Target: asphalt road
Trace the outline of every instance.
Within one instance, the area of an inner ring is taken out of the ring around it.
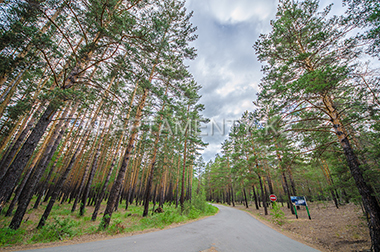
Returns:
[[[220,209],[219,213],[214,216],[188,224],[174,228],[140,235],[87,243],[34,250],[32,251],[51,252],[72,252],[76,251],[85,252],[108,251],[106,252],[119,251],[136,251],[143,252],[147,251],[162,252],[190,252],[203,251],[212,248],[210,251],[227,252],[233,251],[242,252],[246,251],[295,252],[314,252],[319,251],[291,239],[270,228],[258,221],[247,213],[230,207],[215,205]]]

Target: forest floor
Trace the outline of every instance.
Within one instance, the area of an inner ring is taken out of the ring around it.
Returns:
[[[306,208],[302,206],[300,210],[297,210],[299,218],[298,220],[285,205],[281,208],[285,214],[284,224],[280,225],[274,223],[273,217],[269,207],[268,210],[269,214],[265,217],[263,208],[256,210],[254,203],[247,208],[243,205],[237,205],[236,208],[247,211],[253,216],[265,224],[293,239],[322,251],[346,252],[351,251],[369,251],[370,245],[370,238],[367,224],[360,207],[351,203],[340,206],[338,210],[332,202],[308,203],[311,219],[310,221],[307,214]]]
[[[89,242],[110,239],[147,233],[174,227],[195,221],[217,213],[217,208],[207,204],[204,213],[185,204],[185,214],[181,215],[179,209],[172,205],[163,205],[164,213],[155,214],[142,218],[143,206],[130,205],[127,211],[125,209],[125,204],[121,205],[118,211],[113,213],[110,225],[106,230],[99,230],[99,225],[101,221],[105,207],[105,202],[101,207],[96,221],[91,221],[91,217],[94,207],[90,206],[86,207],[86,211],[83,217],[78,215],[79,209],[72,213],[71,210],[71,204],[56,204],[53,208],[52,212],[45,226],[40,229],[35,229],[46,206],[46,202],[37,209],[30,208],[25,215],[21,227],[16,231],[9,229],[8,226],[12,218],[0,214],[0,251],[10,251],[41,248],[58,246]]]

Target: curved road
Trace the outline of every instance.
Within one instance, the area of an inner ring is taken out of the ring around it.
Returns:
[[[214,216],[188,224],[171,229],[139,235],[101,241],[73,245],[33,250],[34,251],[48,252],[52,251],[57,252],[63,252],[86,251],[90,252],[103,251],[139,251],[170,252],[174,251],[187,252],[192,252],[208,250],[214,252],[235,251],[240,252],[247,251],[294,252],[316,252],[317,250],[295,241],[281,234],[258,221],[247,213],[233,208],[218,205],[214,205],[220,209],[219,213]]]

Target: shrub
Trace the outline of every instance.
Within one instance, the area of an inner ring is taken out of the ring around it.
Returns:
[[[25,234],[25,230],[17,229],[19,230],[14,230],[7,227],[5,228],[0,228],[0,246],[9,245],[19,243],[21,243]]]
[[[193,206],[192,205],[188,214],[188,217],[191,219],[195,219],[199,217],[201,213],[202,212],[198,209],[197,209]],[[206,208],[204,207],[206,206],[202,207],[202,208]]]
[[[40,229],[38,231],[31,239],[31,241],[38,242],[50,242],[58,240],[62,240],[66,238],[70,238],[76,235],[76,231],[72,228],[76,226],[75,222],[68,219],[63,219],[63,220],[57,217],[55,217],[53,223],[49,223],[44,226]]]
[[[270,215],[272,216],[272,220],[275,224],[282,225],[286,222],[284,221],[286,221],[284,212],[282,211],[279,205],[278,206],[276,202],[273,202],[273,209],[269,210],[271,211]]]
[[[108,233],[113,234],[118,234],[123,232],[125,228],[125,227],[126,226],[122,225],[122,221],[119,219],[115,219],[112,224],[113,225],[110,225],[108,229],[107,228]]]

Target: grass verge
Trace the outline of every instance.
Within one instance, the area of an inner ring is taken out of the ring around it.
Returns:
[[[142,218],[143,206],[130,205],[127,212],[121,204],[118,211],[113,213],[110,225],[106,230],[100,230],[99,226],[105,206],[105,202],[100,211],[100,213],[96,221],[91,221],[91,215],[94,207],[87,207],[85,215],[80,217],[77,212],[71,212],[71,205],[67,204],[59,204],[55,205],[46,225],[40,229],[36,229],[39,218],[44,210],[45,206],[40,206],[39,209],[29,209],[20,228],[16,230],[9,229],[8,226],[12,217],[8,217],[0,216],[0,247],[11,247],[19,245],[65,241],[88,235],[92,235],[101,237],[110,236],[118,234],[127,234],[152,229],[162,229],[170,225],[177,223],[185,223],[189,221],[207,216],[214,215],[219,210],[201,199],[194,198],[191,203],[186,201],[183,214],[180,213],[180,207],[175,208],[175,205],[165,204],[163,208],[164,212],[159,214],[157,213],[152,214],[152,207],[148,217]]]

